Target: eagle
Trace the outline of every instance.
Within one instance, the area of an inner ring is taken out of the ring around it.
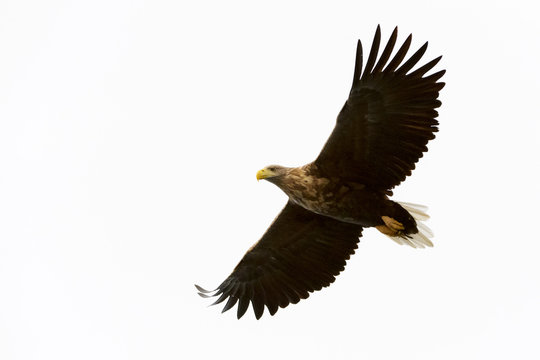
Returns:
[[[307,165],[292,168],[276,165],[267,166],[256,173],[257,180],[266,180],[278,186],[288,197],[288,202],[258,242],[249,249],[229,276],[215,290],[209,291],[195,284],[200,296],[205,298],[216,297],[215,305],[226,301],[222,313],[237,305],[237,317],[242,318],[251,303],[256,319],[262,317],[265,307],[272,316],[280,309],[306,298],[313,292],[328,286],[333,282],[357,247],[364,228],[373,227],[396,242],[418,248],[434,246],[430,240],[433,234],[423,222],[428,218],[425,207],[391,200],[392,189],[410,175],[420,157],[427,151],[427,144],[438,130],[437,109],[442,105],[437,96],[446,83],[439,82],[445,70],[426,75],[440,60],[440,56],[413,70],[427,50],[427,42],[404,62],[413,38],[410,34],[392,57],[398,31],[396,26],[380,56],[381,31],[378,25],[364,69],[362,44],[358,39],[353,80],[349,96],[339,114],[333,131],[316,159]]]

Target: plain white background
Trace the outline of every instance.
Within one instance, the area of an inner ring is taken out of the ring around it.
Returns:
[[[348,2],[160,1],[3,1],[0,5],[0,359],[106,359],[275,358],[456,359],[539,359],[540,281],[538,216],[540,48],[540,27],[532,1],[449,2],[439,6],[430,1],[385,2],[361,1]],[[255,171],[272,162],[296,167],[314,159],[329,134],[351,85],[356,39],[361,38],[367,49],[380,22],[385,41],[398,24],[400,41],[413,32],[413,51],[427,41],[431,42],[424,61],[444,55],[437,69],[447,69],[440,113],[440,132],[413,174],[395,193],[395,199],[429,205],[436,246],[423,251],[398,246],[374,230],[366,230],[356,253],[332,286],[257,322],[251,311],[240,321],[196,295],[194,282],[212,289],[228,275],[247,249],[259,238],[287,200],[273,184],[255,181]]]

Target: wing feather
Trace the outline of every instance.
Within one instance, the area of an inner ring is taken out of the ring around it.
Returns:
[[[412,35],[409,35],[401,47],[394,56],[394,57],[391,61],[387,66],[384,71],[388,73],[389,72],[393,72],[399,65],[402,61],[406,55],[411,44],[412,40]]]
[[[398,29],[399,28],[395,27],[393,33],[392,33],[390,38],[380,58],[372,72],[372,74],[375,74],[381,72],[381,71],[390,57],[391,54],[397,39],[397,35]],[[364,76],[370,75],[366,73]]]
[[[396,74],[403,75],[404,75],[414,67],[422,57],[427,49],[428,43],[427,41],[418,51],[414,54],[397,70],[396,69]]]
[[[359,39],[357,45],[356,59],[354,73],[353,78],[353,82],[352,87],[354,88],[360,79],[361,73],[362,75],[363,54],[362,44],[361,43]]]
[[[377,29],[373,40],[372,45],[366,65],[364,75],[367,74],[371,73],[377,57],[380,44],[381,35],[380,26],[377,26]],[[360,40],[358,46],[362,46]]]
[[[438,123],[438,113],[436,109],[440,107],[439,92],[446,84],[438,82],[445,73],[445,69],[425,76],[439,61],[440,56],[411,72],[426,52],[428,43],[424,43],[409,59],[403,62],[411,45],[412,35],[408,37],[390,60],[397,38],[397,26],[393,31],[378,61],[376,61],[380,40],[380,29],[378,26],[364,72],[361,76],[355,73],[355,80],[360,76],[360,80],[355,81],[348,99],[340,113],[333,131],[315,162],[319,170],[327,176],[364,184],[375,190],[389,191],[410,175],[416,163],[426,150],[428,141],[434,138]],[[358,63],[362,59],[357,59],[356,68],[363,68]]]
[[[257,320],[262,317],[265,306],[271,315],[275,314],[279,307],[283,308],[292,303],[308,298],[311,292],[319,290],[335,281],[335,277],[344,269],[346,261],[357,247],[362,228],[357,225],[342,222],[310,212],[299,206],[289,202],[263,236],[245,255],[228,278],[224,280],[215,292],[209,292],[198,286],[199,294],[204,297],[219,296],[214,305],[227,300],[222,312],[229,310],[238,304],[237,318],[243,317],[251,302]]]
[[[411,78],[420,78],[424,75],[430,70],[441,60],[442,56],[440,56],[436,58],[427,63],[413,72],[409,74],[410,79]]]

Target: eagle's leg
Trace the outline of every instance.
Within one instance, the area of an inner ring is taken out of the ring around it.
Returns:
[[[388,216],[381,216],[382,219],[386,225],[388,227],[393,230],[398,231],[400,231],[405,229],[403,225],[403,224],[392,218]]]
[[[401,223],[394,219],[388,216],[382,216],[381,218],[385,224],[386,225],[382,225],[376,226],[377,229],[384,234],[390,236],[397,236],[402,234],[402,232],[405,228],[402,223]]]

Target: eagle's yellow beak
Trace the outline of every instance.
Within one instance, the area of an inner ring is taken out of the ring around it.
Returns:
[[[262,168],[264,169],[259,170],[256,175],[257,181],[267,178],[273,175],[273,173],[269,170],[266,168]]]

